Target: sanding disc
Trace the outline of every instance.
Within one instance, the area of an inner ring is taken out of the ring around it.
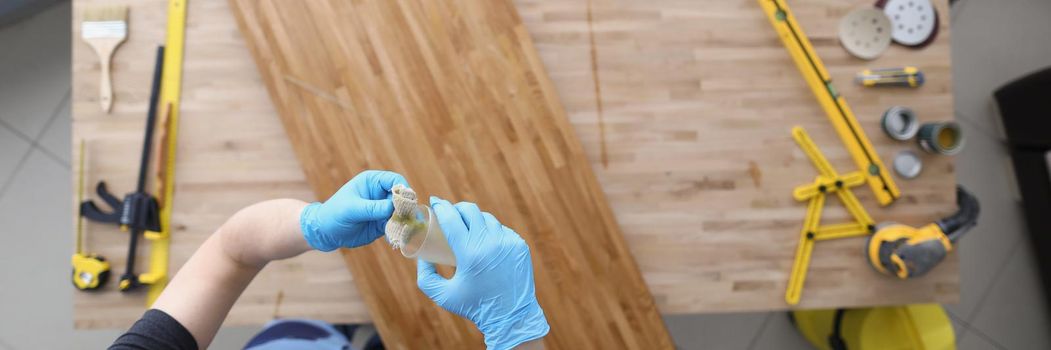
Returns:
[[[882,0],[877,3],[877,7],[881,7],[883,11],[893,24],[892,37],[894,41],[905,46],[918,47],[927,45],[933,40],[937,33],[939,23],[936,11],[929,0]]]
[[[891,30],[892,23],[883,12],[875,8],[860,8],[847,14],[839,23],[839,36],[840,42],[847,51],[856,57],[868,60],[874,59],[881,55],[888,48],[892,37]]]
[[[917,177],[920,173],[922,169],[922,161],[918,155],[910,150],[903,150],[897,154],[893,160],[893,168],[900,177],[907,179],[912,179]]]

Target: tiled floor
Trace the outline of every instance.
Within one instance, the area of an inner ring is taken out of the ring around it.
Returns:
[[[0,288],[0,349],[100,348],[112,340],[119,331],[72,331],[71,326],[71,289],[67,278],[70,238],[70,115],[69,106],[70,84],[70,4],[62,3],[17,24],[0,28],[0,225],[4,239],[0,247],[0,266],[18,266],[0,270],[0,277],[5,283]],[[1050,24],[1051,0],[959,0],[951,12],[957,119],[961,121],[970,140],[964,152],[958,156],[958,181],[979,195],[983,209],[981,224],[962,242],[959,251],[962,261],[962,303],[946,306],[956,326],[960,349],[1051,349],[1051,325],[1024,226],[1013,179],[990,95],[993,89],[1025,73],[1051,65]],[[680,349],[809,349],[782,312],[665,317]],[[238,348],[255,330],[249,327],[223,329],[213,348]]]

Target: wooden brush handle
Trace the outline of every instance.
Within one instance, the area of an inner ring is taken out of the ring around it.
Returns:
[[[103,111],[109,113],[111,109],[113,96],[112,87],[111,69],[110,69],[113,50],[106,51],[104,57],[102,52],[100,52],[100,64],[101,68],[100,81],[100,93],[99,100]]]
[[[103,111],[107,113],[111,110],[113,95],[111,72],[111,67],[112,57],[117,47],[123,42],[124,38],[93,38],[85,40],[95,51],[98,56],[101,69],[100,78],[100,90],[99,101]]]

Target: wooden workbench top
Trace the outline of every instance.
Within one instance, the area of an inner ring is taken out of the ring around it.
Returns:
[[[841,173],[854,165],[755,0],[652,1],[604,0],[586,0],[516,0],[516,5],[533,38],[654,298],[664,314],[787,309],[783,296],[806,206],[791,199],[792,187],[812,180],[817,173],[789,136],[792,125],[803,125]],[[174,203],[171,273],[233,212],[251,203],[276,197],[314,199],[226,1],[190,1]],[[885,162],[915,144],[891,141],[878,130],[879,115],[892,104],[912,107],[923,121],[952,119],[953,110],[947,2],[936,0],[943,25],[935,44],[918,51],[895,46],[873,63],[855,59],[839,46],[835,33],[840,17],[863,2],[796,0],[789,4]],[[155,46],[164,42],[165,0],[137,1],[130,7],[129,39],[114,55],[114,104],[112,114],[103,114],[97,104],[99,64],[91,49],[79,39],[79,14],[87,5],[112,3],[104,0],[75,0],[73,34],[73,144],[87,140],[87,184],[105,179],[116,194],[134,189]],[[339,254],[313,253],[272,264],[252,283],[230,313],[227,324],[261,324],[275,317],[310,317],[335,322],[362,322],[370,319]],[[863,238],[817,243],[800,307],[827,307],[958,301],[959,290],[958,261],[954,254],[924,278],[905,282],[878,275],[862,257]],[[953,211],[955,177],[951,158],[924,155],[924,173],[916,180],[896,179],[904,197],[888,208],[879,208],[867,187],[854,190],[875,220],[920,225]],[[112,282],[100,293],[76,293],[74,303],[76,328],[119,328],[129,326],[144,310],[144,293],[120,294]],[[850,82],[858,69],[915,65],[925,72],[928,85],[916,90],[865,90]],[[87,249],[111,259],[116,275],[123,271],[127,237],[114,227],[88,223]],[[846,213],[831,200],[825,212],[829,221],[846,218]]]

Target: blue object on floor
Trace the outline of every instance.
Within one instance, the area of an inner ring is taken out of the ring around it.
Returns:
[[[295,350],[299,349],[342,350],[353,350],[347,337],[330,324],[321,321],[302,319],[281,319],[270,322],[244,346],[246,350],[271,350],[282,349]]]

